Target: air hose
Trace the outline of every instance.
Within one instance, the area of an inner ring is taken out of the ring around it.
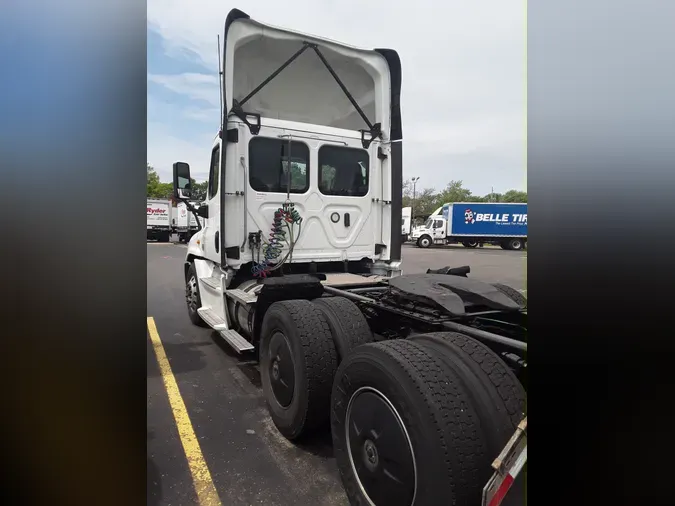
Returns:
[[[280,208],[275,211],[271,229],[268,240],[264,240],[265,244],[262,249],[263,254],[263,258],[262,262],[254,263],[252,270],[254,277],[266,278],[273,271],[278,269],[285,263],[287,259],[292,258],[292,253],[300,234],[302,221],[303,219],[295,208],[293,203],[287,202]],[[288,250],[286,254],[280,261],[276,261],[281,255],[283,251],[284,245],[288,245]],[[294,238],[293,229],[293,225],[298,225],[298,234]]]

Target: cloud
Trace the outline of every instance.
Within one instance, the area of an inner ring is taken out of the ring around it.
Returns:
[[[501,0],[447,1],[418,0],[414,3],[392,0],[383,9],[382,4],[352,0],[328,1],[290,0],[286,2],[260,1],[241,7],[254,19],[362,47],[392,47],[400,53],[403,72],[402,106],[404,141],[404,176],[421,176],[420,185],[441,188],[451,179],[462,179],[475,194],[511,189],[525,189],[526,43],[525,5]],[[175,106],[182,116],[204,126],[215,108],[219,108],[217,73],[217,34],[222,38],[225,17],[233,5],[215,0],[148,0],[148,25],[162,38],[164,51],[178,62],[200,63],[204,72],[172,75],[164,71],[149,75],[149,82],[183,96],[193,102]],[[200,147],[203,160],[208,158],[212,137]],[[219,121],[215,119],[212,131],[214,135]]]
[[[191,167],[191,176],[199,182],[208,179],[211,148],[215,138],[215,132],[210,134],[206,131],[190,140],[177,136],[167,124],[150,122],[148,126],[148,137],[147,141],[148,157],[148,163],[154,167],[159,175],[161,180],[165,182],[171,181],[172,175],[172,166],[174,162],[181,161],[189,163]]]
[[[159,85],[175,93],[182,94],[192,100],[201,101],[205,102],[210,105],[219,106],[219,85],[217,75],[211,75],[196,73],[181,73],[183,74],[165,75],[148,74],[148,81]]]

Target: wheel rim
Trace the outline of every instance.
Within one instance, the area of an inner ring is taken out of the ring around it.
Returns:
[[[186,299],[188,310],[192,313],[196,312],[198,308],[198,293],[197,282],[196,277],[192,276],[186,285]]]
[[[517,240],[513,240],[515,241],[512,241],[511,246],[513,249],[520,249],[521,245],[521,242]]]
[[[283,333],[277,331],[273,334],[268,348],[270,360],[268,366],[268,373],[272,391],[277,402],[284,408],[289,406],[293,400],[295,380],[295,374],[289,342]]]
[[[392,505],[399,506],[408,506],[414,503],[416,494],[417,474],[413,448],[407,431],[400,416],[390,401],[379,391],[371,387],[361,387],[353,394],[349,402],[346,414],[346,442],[353,473],[363,494],[372,506]]]
[[[429,240],[426,238],[422,238],[420,242],[423,247],[427,247],[429,244]]]

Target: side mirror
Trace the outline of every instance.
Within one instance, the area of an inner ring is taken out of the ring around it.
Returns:
[[[173,184],[174,196],[177,198],[189,198],[191,193],[191,181],[189,164],[182,162],[175,162],[173,165]]]
[[[201,205],[197,210],[196,214],[200,217],[207,219],[208,217],[208,205]]]

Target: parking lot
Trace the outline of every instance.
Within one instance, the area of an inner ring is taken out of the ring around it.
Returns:
[[[258,368],[254,360],[238,357],[213,330],[192,326],[185,307],[183,268],[186,245],[149,242],[147,248],[147,290],[148,324],[147,347],[147,410],[148,505],[280,505],[310,504],[315,505],[347,505],[332,454],[332,447],[328,430],[298,445],[292,444],[279,435],[267,414],[260,387]],[[472,270],[470,276],[481,280],[505,283],[526,293],[526,252],[487,247],[470,250],[461,246],[435,247],[424,250],[406,244],[403,249],[403,273],[425,272],[427,268],[470,265]]]

